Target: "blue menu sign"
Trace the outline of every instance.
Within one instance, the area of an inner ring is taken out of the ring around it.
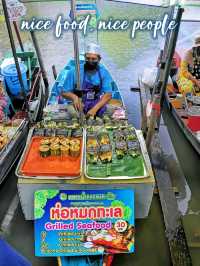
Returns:
[[[126,189],[124,190],[120,189],[112,190],[40,190],[35,192],[34,208],[35,216],[35,256],[72,256],[95,255],[105,254],[128,253],[134,252],[134,234],[135,230],[134,223],[134,194],[133,190]]]

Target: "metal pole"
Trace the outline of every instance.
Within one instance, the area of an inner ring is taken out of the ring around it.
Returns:
[[[73,33],[74,52],[75,65],[76,69],[77,88],[75,89],[80,90],[81,90],[80,74],[80,70],[79,53],[79,49],[78,38],[78,34],[76,30],[74,30]],[[71,0],[71,14],[72,22],[76,17],[76,0]]]
[[[159,127],[162,110],[165,93],[169,75],[170,73],[171,64],[174,53],[180,26],[183,11],[184,11],[179,5],[175,11],[175,19],[177,24],[177,28],[171,32],[170,37],[168,43],[168,47],[166,48],[165,49],[169,48],[166,57],[166,63],[162,63],[164,67],[160,69],[160,79],[158,80],[158,84],[159,84],[157,89],[155,89],[155,95],[153,95],[152,107],[153,106],[154,106],[150,117],[149,126],[147,134],[146,141],[147,148],[150,148],[151,141],[155,130],[155,126]]]
[[[20,47],[22,51],[23,53],[24,51],[24,49],[20,34],[18,28],[16,21],[13,21],[13,24],[16,34]]]
[[[55,65],[52,65],[52,69],[54,78],[56,81],[57,75],[57,73]]]
[[[49,86],[49,84],[46,72],[42,58],[41,52],[39,47],[37,39],[35,35],[35,32],[34,31],[30,31],[31,36],[33,43],[37,56],[41,71],[43,79],[45,86],[45,90],[46,88],[45,94],[47,97],[48,99],[49,90],[48,92]]]
[[[17,56],[16,51],[16,49],[14,41],[11,27],[9,19],[9,17],[7,9],[6,1],[4,0],[2,0],[2,4],[4,12],[5,18],[6,23],[9,37],[12,51],[16,67],[19,80],[20,85],[21,87],[21,91],[25,101],[26,109],[28,112],[29,108],[26,95],[24,86],[21,73]]]
[[[179,32],[182,15],[184,11],[184,9],[180,7],[178,7],[178,8],[175,19],[177,24],[176,29],[171,32],[170,40],[169,41],[169,46],[166,61],[166,66],[164,72],[163,81],[160,94],[161,96],[161,107],[162,107],[164,99],[166,88],[170,72],[172,60],[174,54],[177,41],[178,35]]]

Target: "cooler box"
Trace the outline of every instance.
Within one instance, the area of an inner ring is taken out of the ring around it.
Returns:
[[[20,93],[21,89],[20,83],[18,77],[17,70],[15,64],[11,64],[6,66],[2,69],[2,74],[4,77],[7,85],[9,89],[11,94],[13,95],[17,95]],[[25,92],[28,92],[28,86],[26,74],[27,70],[27,67],[22,63],[19,64],[21,73],[24,86]]]

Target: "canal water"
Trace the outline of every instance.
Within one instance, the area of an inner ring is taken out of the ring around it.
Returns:
[[[126,105],[128,109],[129,120],[133,123],[136,128],[140,128],[140,109],[139,94],[130,90],[130,88],[138,86],[138,76],[141,75],[145,67],[151,68],[155,67],[159,51],[163,46],[164,41],[163,37],[159,35],[158,39],[153,41],[149,32],[138,33],[134,40],[130,40],[130,31],[125,32],[98,32],[98,38],[102,53],[102,61],[107,67],[120,88]],[[184,223],[195,266],[199,266],[198,248],[200,244],[200,229],[196,229],[200,223],[200,195],[199,191],[200,187],[200,169],[199,158],[185,138],[167,111],[165,109],[165,119],[181,165],[187,181],[187,193],[185,193],[185,210]],[[132,256],[125,255],[116,257],[114,265],[133,265],[142,266],[146,265],[161,266],[170,265],[170,257],[164,230],[162,215],[158,196],[154,196],[149,217],[148,219],[136,221],[136,254]],[[52,31],[46,32],[37,32],[37,36],[50,82],[52,85],[53,79],[51,67],[55,65],[58,73],[73,55],[73,40],[71,31],[65,32],[61,39],[56,39]],[[18,206],[14,220],[10,228],[6,238],[13,246],[32,261],[33,265],[54,265],[55,261],[46,259],[41,260],[34,257],[33,250],[33,224],[29,222],[24,221],[20,206]],[[106,1],[100,11],[101,18],[108,18],[111,16],[115,18],[126,19],[132,20],[145,18],[152,19],[159,19],[168,10],[164,8],[147,7],[125,3],[120,3]],[[26,5],[27,9],[27,18],[35,17],[40,18],[49,18],[56,20],[57,14],[63,14],[67,20],[70,8],[70,3],[58,2],[30,3]],[[191,46],[194,34],[197,28],[197,23],[193,22],[184,22],[181,27],[177,49],[178,52],[182,55],[185,49]],[[14,193],[16,181],[13,171],[10,175],[10,179],[4,183],[0,193],[2,208],[0,214],[5,210],[10,197],[6,190],[10,188],[10,194]],[[4,23],[0,23],[0,58],[10,50],[6,27]],[[80,36],[80,50],[83,51],[85,43],[97,38],[96,33],[87,36],[85,40]],[[22,38],[27,47],[30,47],[31,39],[28,32],[22,32]],[[20,242],[21,237],[25,232],[24,243]]]

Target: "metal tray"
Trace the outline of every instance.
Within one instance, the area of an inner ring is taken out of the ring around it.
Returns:
[[[152,173],[151,163],[150,162],[148,154],[143,136],[141,130],[135,130],[136,132],[137,137],[139,141],[142,154],[144,162],[144,175],[142,176],[117,176],[99,177],[92,177],[87,174],[87,158],[86,153],[85,151],[84,164],[84,171],[85,177],[90,178],[88,179],[103,180],[121,180],[138,179],[150,177],[150,173]],[[84,144],[85,150],[86,148],[86,136],[87,134],[85,130],[84,135],[85,135],[84,138],[85,143]]]
[[[29,148],[32,136],[33,136],[34,128],[35,127],[32,127],[29,132],[27,139],[25,148],[18,164],[15,172],[18,177],[21,178],[26,178],[43,179],[47,180],[58,179],[58,180],[65,179],[76,179],[81,177],[83,170],[83,164],[84,146],[85,141],[84,138],[84,131],[83,133],[83,137],[81,153],[81,158],[80,171],[80,175],[76,176],[31,176],[23,175],[20,173],[20,169],[21,165],[22,164],[26,154]]]

